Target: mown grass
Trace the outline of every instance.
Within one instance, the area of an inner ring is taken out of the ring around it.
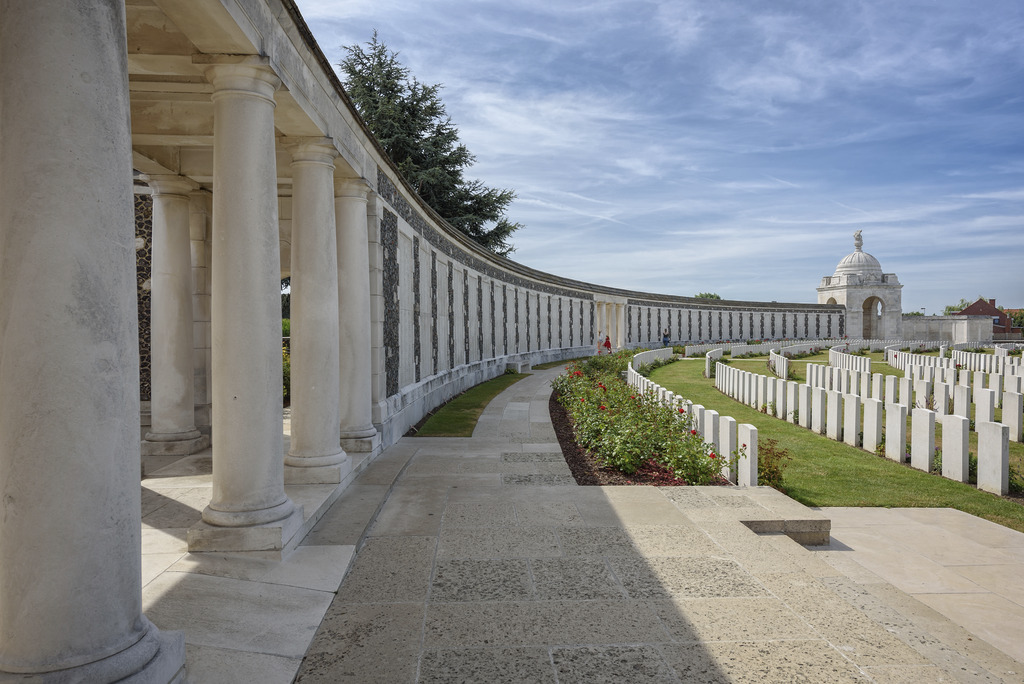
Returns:
[[[471,437],[480,416],[491,400],[514,383],[528,376],[528,374],[504,374],[493,379],[477,385],[460,394],[438,409],[424,424],[414,436],[420,437]]]
[[[1024,506],[976,489],[972,486],[916,470],[811,432],[799,426],[768,416],[723,395],[714,388],[713,381],[702,377],[703,361],[680,361],[655,370],[650,376],[653,381],[693,402],[734,417],[739,423],[749,423],[758,428],[760,434],[777,439],[780,447],[788,450],[791,458],[784,472],[784,491],[795,500],[810,506],[923,507],[951,507],[1024,532]],[[1011,463],[1024,463],[1024,446],[1011,442]],[[760,362],[759,366],[744,369],[766,374],[764,359],[732,362],[733,367],[743,368],[746,362]]]

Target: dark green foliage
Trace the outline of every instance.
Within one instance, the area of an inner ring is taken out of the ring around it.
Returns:
[[[378,37],[377,31],[366,45],[345,46],[347,55],[339,65],[346,90],[363,120],[407,181],[425,202],[454,227],[485,248],[501,256],[508,256],[515,249],[509,241],[511,234],[521,226],[508,220],[504,215],[515,194],[512,190],[489,188],[480,181],[464,178],[464,172],[476,159],[459,139],[459,132],[447,114],[440,96],[441,85],[420,83]]]
[[[695,295],[695,298],[711,299],[716,300],[722,300],[721,296],[715,293],[706,292],[702,292]]]

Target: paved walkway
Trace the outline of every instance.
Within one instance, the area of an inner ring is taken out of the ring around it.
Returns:
[[[172,492],[174,463],[144,482],[144,609],[159,627],[186,630],[190,678],[195,682],[587,682],[853,682],[1024,682],[1020,635],[1024,584],[1024,535],[951,510],[807,509],[768,488],[577,487],[568,474],[548,418],[547,400],[554,371],[537,372],[498,395],[485,412],[472,439],[405,438],[367,466],[286,561],[187,555],[180,528],[209,498],[199,475]],[[827,517],[833,520],[832,545],[809,550],[783,534],[756,534],[752,531],[803,529]]]

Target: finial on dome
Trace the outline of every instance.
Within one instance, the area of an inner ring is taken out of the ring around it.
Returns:
[[[862,251],[863,241],[861,234],[862,230],[858,230],[854,232],[855,244],[855,251]]]

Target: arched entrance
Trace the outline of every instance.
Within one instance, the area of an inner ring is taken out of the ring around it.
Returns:
[[[885,311],[884,302],[878,297],[872,296],[865,300],[863,307],[863,326],[862,337],[865,339],[882,339],[882,317]]]

